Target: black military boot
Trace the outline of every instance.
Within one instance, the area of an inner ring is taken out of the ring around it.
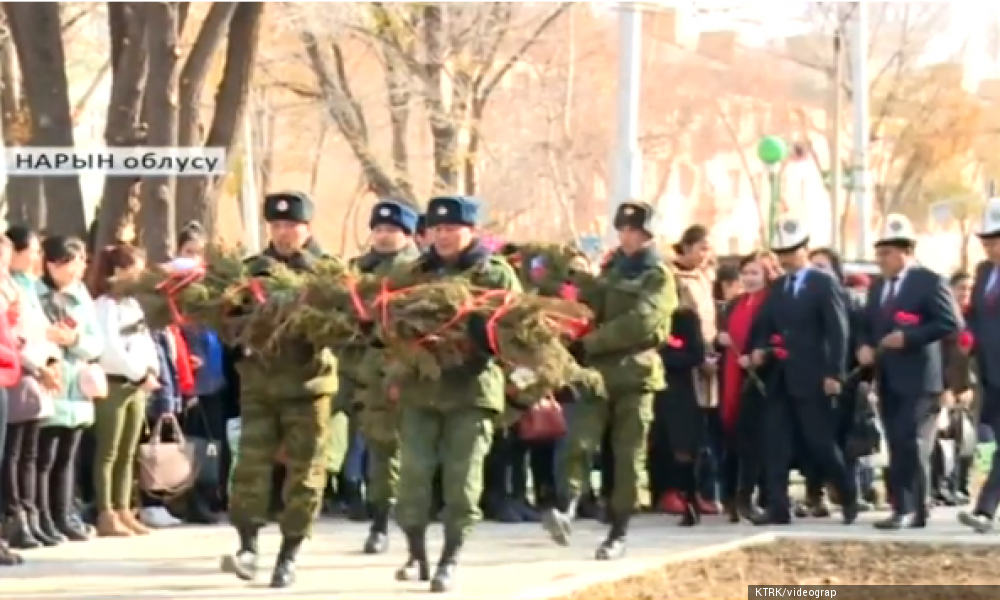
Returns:
[[[369,533],[364,545],[364,554],[381,554],[386,552],[389,548],[389,539],[388,535],[389,521],[389,516],[392,508],[388,505],[375,507],[373,518]]]
[[[579,500],[575,498],[558,501],[557,506],[544,510],[541,516],[542,526],[556,544],[563,546],[568,546],[572,531],[572,523],[576,516],[577,508]]]
[[[431,582],[430,590],[434,593],[444,593],[452,591],[454,583],[455,572],[457,568],[457,560],[464,542],[461,536],[451,533],[446,532],[444,546],[438,564]]]
[[[258,538],[259,526],[237,527],[240,546],[236,554],[223,556],[221,563],[221,570],[226,573],[230,573],[245,581],[252,581],[256,576],[258,564]]]
[[[298,552],[304,540],[304,536],[284,536],[280,548],[270,583],[270,588],[286,588],[295,583],[295,563]]]
[[[408,558],[406,564],[398,569],[395,575],[397,581],[427,581],[431,579],[426,544],[426,529],[421,527],[404,530],[408,549]]]
[[[27,515],[23,510],[19,510],[9,517],[4,524],[3,538],[6,539],[12,548],[20,550],[27,550],[36,549],[42,547],[41,541],[35,538],[29,526]]]
[[[596,560],[617,560],[625,557],[627,546],[626,541],[628,525],[630,517],[630,514],[619,514],[615,512],[610,512],[610,518],[611,524],[608,536],[604,542],[599,546],[595,553]]]

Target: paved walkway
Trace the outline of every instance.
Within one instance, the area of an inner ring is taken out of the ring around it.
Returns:
[[[327,600],[332,597],[395,599],[429,597],[424,583],[395,583],[392,572],[406,558],[401,537],[395,534],[391,553],[373,558],[359,552],[367,526],[340,521],[324,521],[315,537],[304,550],[299,566],[299,582],[293,589],[276,594],[261,582],[250,587],[218,571],[218,557],[233,548],[234,537],[229,527],[192,527],[159,532],[146,538],[106,539],[31,552],[25,566],[0,571],[0,596],[6,599],[68,600],[215,599],[286,596],[302,600]],[[977,536],[955,522],[955,510],[936,510],[931,528],[893,533],[876,532],[866,523],[845,529],[833,519],[801,522],[791,527],[770,529],[724,523],[720,516],[698,528],[683,530],[672,526],[673,517],[645,516],[638,518],[631,535],[629,558],[614,564],[592,561],[592,551],[601,540],[605,528],[594,522],[579,522],[573,547],[560,548],[551,544],[537,525],[482,524],[463,557],[457,596],[464,598],[534,598],[544,589],[560,588],[574,580],[590,580],[623,572],[633,573],[693,551],[702,551],[768,533],[815,538],[901,540],[944,542],[999,543],[1000,537]],[[279,541],[276,527],[267,529],[261,547],[268,562],[273,559]],[[441,547],[438,531],[431,541],[432,555]],[[875,520],[876,515],[864,515],[864,522]]]

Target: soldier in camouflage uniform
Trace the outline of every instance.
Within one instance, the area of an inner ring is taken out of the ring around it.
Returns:
[[[564,494],[559,507],[544,513],[543,525],[557,543],[566,544],[578,500],[590,473],[592,456],[599,447],[606,429],[610,427],[615,479],[609,509],[610,532],[596,552],[597,560],[617,559],[624,556],[629,519],[636,507],[639,491],[644,484],[647,436],[652,418],[654,393],[665,388],[665,372],[656,349],[668,339],[672,314],[678,304],[673,274],[658,254],[652,242],[654,209],[647,203],[627,202],[619,206],[614,221],[620,240],[620,247],[603,267],[595,284],[584,287],[581,299],[595,314],[595,329],[570,345],[570,351],[581,364],[597,369],[603,376],[609,400],[583,396],[575,408],[576,412],[563,457]]]
[[[337,387],[336,362],[328,351],[317,352],[312,345],[300,340],[286,340],[275,354],[255,355],[252,348],[244,351],[245,356],[237,365],[241,381],[240,399],[242,424],[240,455],[232,476],[230,519],[239,536],[239,548],[235,554],[222,557],[222,570],[251,581],[256,574],[258,554],[258,532],[266,524],[274,458],[281,447],[286,455],[285,506],[280,518],[282,540],[270,585],[275,588],[288,587],[294,580],[296,554],[310,532],[321,505],[326,475],[326,449],[332,397]],[[264,201],[264,217],[268,224],[271,242],[262,254],[247,259],[252,273],[265,277],[276,262],[296,270],[307,271],[313,269],[317,261],[330,259],[311,238],[309,224],[313,214],[313,204],[306,195],[298,193],[269,194]]]
[[[383,553],[388,550],[388,525],[397,490],[399,474],[398,433],[398,412],[392,399],[388,398],[383,384],[384,358],[380,349],[363,346],[339,353],[340,385],[338,399],[356,411],[354,416],[367,445],[368,476],[367,481],[367,500],[372,505],[373,517],[370,532],[364,546],[364,552],[368,554]],[[415,261],[420,255],[412,239],[417,223],[418,215],[412,208],[399,202],[383,201],[374,206],[369,222],[372,234],[373,247],[364,255],[352,260],[352,267],[361,272],[385,276],[393,269]]]
[[[486,349],[485,321],[470,318],[469,333],[477,348],[466,364],[445,370],[440,380],[412,379],[390,382],[399,391],[401,456],[397,522],[406,535],[410,561],[396,573],[401,581],[414,577],[424,581],[431,579],[431,591],[438,592],[450,591],[460,550],[474,525],[481,517],[479,505],[483,482],[483,463],[491,443],[494,424],[504,409],[504,376],[494,357]],[[462,197],[437,197],[428,202],[427,225],[432,231],[432,246],[414,266],[423,273],[436,274],[439,278],[465,277],[481,288],[521,291],[517,275],[505,260],[492,254],[474,238],[479,206],[475,201]],[[443,476],[444,508],[442,516],[445,541],[435,573],[430,577],[425,536],[432,502],[432,480],[439,465]]]

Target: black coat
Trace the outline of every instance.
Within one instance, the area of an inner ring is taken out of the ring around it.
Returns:
[[[669,342],[659,350],[666,372],[667,388],[657,394],[654,407],[656,419],[661,426],[665,426],[671,449],[675,455],[695,457],[706,442],[706,419],[704,411],[698,404],[695,382],[696,371],[706,362],[706,340],[702,337],[700,320],[693,308],[684,307],[677,310],[673,317]]]

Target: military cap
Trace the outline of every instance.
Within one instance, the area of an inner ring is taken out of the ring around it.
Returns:
[[[312,201],[304,192],[280,192],[266,195],[263,212],[265,221],[269,222],[276,221],[288,221],[298,223],[310,223],[314,214],[314,205]]]
[[[405,203],[389,200],[377,202],[372,210],[368,226],[372,229],[379,225],[389,225],[394,226],[402,230],[408,235],[412,235],[416,229],[418,220],[418,213]]]
[[[426,223],[429,228],[439,225],[463,225],[473,227],[478,224],[480,204],[477,200],[463,196],[443,196],[433,198],[429,201],[426,216]]]
[[[1000,237],[1000,198],[992,198],[988,200],[983,216],[981,227],[977,235],[982,239],[991,239]]]
[[[876,247],[881,246],[912,247],[916,245],[917,240],[916,233],[909,218],[904,215],[896,213],[886,215],[880,236],[875,243]]]
[[[776,228],[773,234],[773,240],[771,246],[771,250],[778,253],[792,252],[806,246],[809,242],[810,238],[808,229],[799,219],[789,216],[784,216],[778,218],[775,224]]]
[[[645,202],[633,201],[627,201],[620,204],[617,209],[614,217],[613,224],[616,230],[620,230],[624,227],[630,227],[641,230],[652,236],[656,234],[654,230],[655,210],[651,204]]]

